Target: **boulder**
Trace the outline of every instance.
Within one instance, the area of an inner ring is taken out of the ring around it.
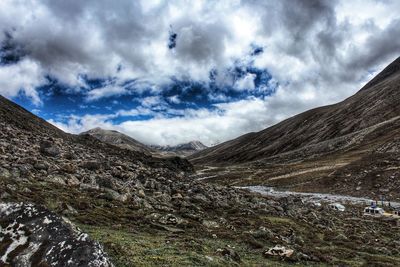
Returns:
[[[83,233],[70,222],[60,217],[43,207],[32,204],[16,203],[0,203],[0,245],[0,266],[62,266],[81,267],[85,266],[92,267],[109,267],[113,266],[100,244],[91,240],[87,234]]]
[[[264,252],[264,255],[267,257],[274,257],[289,258],[293,255],[294,251],[295,250],[286,248],[283,246],[276,245],[276,246],[271,248]]]
[[[119,200],[121,196],[117,191],[107,188],[104,189],[105,193],[103,195],[104,198],[108,200]]]
[[[54,145],[49,141],[42,141],[40,144],[40,151],[43,155],[47,156],[56,157],[60,154],[60,151],[58,147]]]
[[[79,179],[72,175],[68,175],[66,179],[66,183],[70,186],[79,186],[80,184],[80,183]]]
[[[49,164],[45,162],[41,161],[39,163],[38,161],[35,165],[34,163],[34,168],[37,170],[48,170],[49,168]]]

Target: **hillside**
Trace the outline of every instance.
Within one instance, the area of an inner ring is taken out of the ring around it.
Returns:
[[[382,193],[394,199],[400,199],[397,166],[397,160],[400,156],[400,104],[400,58],[398,58],[354,95],[339,103],[310,110],[283,121],[260,132],[248,134],[192,155],[189,159],[201,169],[202,165],[215,166],[209,170],[201,171],[200,177],[211,177],[209,181],[233,185],[265,185],[301,191],[305,191],[337,193],[378,198]]]
[[[400,70],[400,58],[398,58],[353,96],[339,103],[310,110],[285,120],[273,126],[259,132],[246,134],[238,138],[204,150],[189,157],[194,164],[207,164],[228,165],[234,163],[241,163],[268,158],[277,155],[316,145],[322,142],[335,139],[362,130],[400,115]],[[311,149],[306,156],[310,156],[315,152]],[[336,146],[335,150],[341,148]]]

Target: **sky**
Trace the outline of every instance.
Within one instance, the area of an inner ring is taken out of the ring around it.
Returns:
[[[209,146],[235,138],[246,133],[261,130],[308,109],[341,101],[355,93],[370,79],[400,55],[400,0],[223,0],[219,1],[159,0],[84,0],[0,0],[0,94],[12,100],[67,132],[78,133],[97,127],[118,130],[146,144],[171,145],[198,140]]]

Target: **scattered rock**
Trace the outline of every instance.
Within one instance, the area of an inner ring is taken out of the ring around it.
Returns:
[[[158,221],[162,224],[166,224],[179,225],[184,223],[185,221],[182,219],[172,214],[167,214],[165,215],[160,217]]]
[[[62,210],[62,214],[65,215],[75,215],[79,213],[73,208],[73,207],[68,204],[64,203],[63,202],[61,206]]]
[[[72,186],[78,186],[80,185],[80,181],[74,176],[71,175],[67,177],[66,180],[67,185]]]
[[[11,176],[11,174],[7,169],[3,168],[0,167],[0,177],[6,178],[10,178]]]
[[[61,168],[62,171],[66,173],[72,174],[76,172],[77,169],[76,166],[70,163],[65,163]]]
[[[203,220],[202,224],[207,228],[219,228],[220,226],[217,222],[209,220]]]
[[[111,189],[107,188],[103,190],[105,190],[105,193],[103,195],[104,198],[112,201],[113,200],[119,200],[121,197],[121,195],[117,192]]]
[[[96,161],[87,161],[82,164],[82,167],[92,171],[99,170],[101,167],[101,163],[100,163]]]
[[[45,162],[37,162],[34,166],[35,169],[40,170],[48,170],[49,168],[49,164]]]
[[[218,249],[217,252],[221,254],[223,256],[228,259],[235,260],[233,261],[240,262],[241,260],[241,259],[239,255],[234,249],[230,247],[227,247],[223,249]]]

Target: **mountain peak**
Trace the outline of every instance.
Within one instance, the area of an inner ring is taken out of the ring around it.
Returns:
[[[108,130],[98,127],[89,130],[80,134],[88,134],[98,139],[103,142],[117,146],[123,148],[135,151],[139,151],[149,155],[153,152],[150,148],[138,141],[133,138],[122,133],[114,130]]]
[[[193,140],[188,143],[188,144],[196,150],[202,150],[208,147],[206,146],[201,142],[197,140]]]

